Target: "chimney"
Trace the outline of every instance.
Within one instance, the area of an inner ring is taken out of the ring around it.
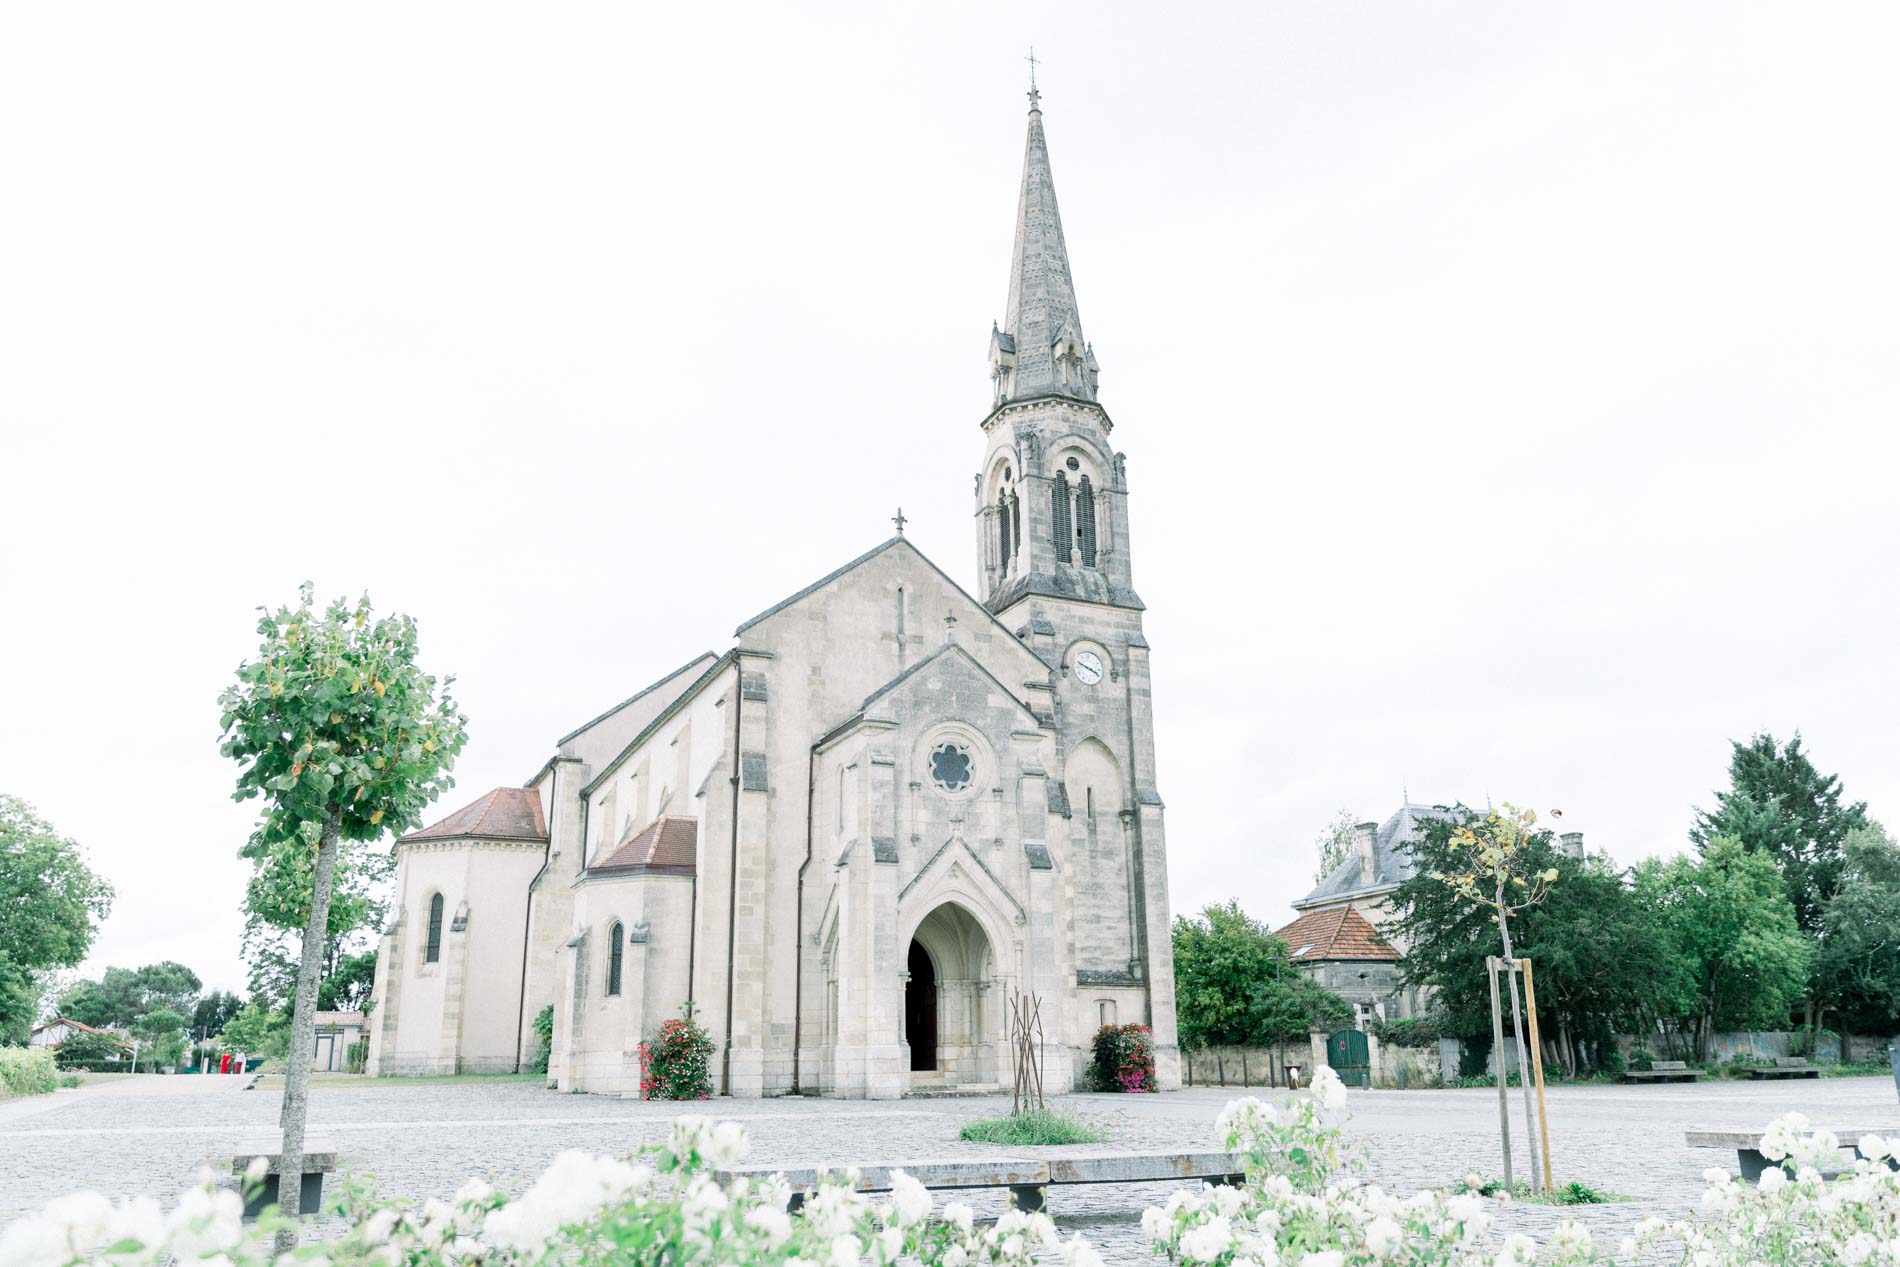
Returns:
[[[1359,860],[1361,885],[1373,884],[1377,877],[1376,852],[1375,848],[1377,824],[1372,822],[1358,823],[1352,829],[1353,846]]]
[[[1583,832],[1569,832],[1561,834],[1560,839],[1561,852],[1574,859],[1580,860],[1585,856]]]

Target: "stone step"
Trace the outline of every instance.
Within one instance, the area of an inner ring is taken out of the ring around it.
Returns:
[[[924,1075],[913,1075],[912,1082],[905,1098],[935,1098],[993,1096],[1001,1093],[1000,1084],[992,1083],[970,1084],[946,1084],[939,1073],[933,1081],[919,1081]]]

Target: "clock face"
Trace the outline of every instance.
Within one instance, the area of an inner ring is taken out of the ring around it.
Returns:
[[[1073,663],[1074,675],[1085,685],[1094,685],[1100,682],[1104,674],[1104,667],[1100,658],[1092,651],[1083,651],[1076,656]]]

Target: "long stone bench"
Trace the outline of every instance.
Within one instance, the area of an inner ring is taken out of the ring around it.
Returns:
[[[1198,1180],[1219,1184],[1238,1184],[1243,1178],[1242,1158],[1225,1152],[1152,1151],[1148,1152],[1076,1155],[1052,1158],[991,1157],[909,1161],[860,1166],[856,1188],[867,1193],[890,1191],[893,1172],[901,1170],[934,1191],[1009,1187],[1017,1207],[1029,1212],[1043,1209],[1045,1188],[1054,1185],[1156,1182]],[[800,1167],[755,1166],[715,1172],[722,1184],[740,1176],[757,1179],[778,1173],[793,1186],[792,1210],[801,1208],[805,1194],[816,1189],[822,1174],[838,1175],[846,1168],[842,1163]]]
[[[1751,1068],[1748,1072],[1749,1077],[1756,1080],[1802,1078],[1820,1078],[1821,1070],[1804,1058],[1792,1057],[1776,1057],[1774,1065]]]
[[[1671,1081],[1694,1082],[1702,1076],[1702,1071],[1689,1068],[1684,1061],[1653,1060],[1650,1070],[1640,1071],[1632,1070],[1624,1073],[1621,1080],[1626,1083],[1658,1081]]]
[[[269,1169],[260,1190],[247,1198],[243,1217],[248,1220],[255,1219],[266,1206],[278,1204],[279,1198],[281,1140],[271,1140],[242,1147],[233,1154],[232,1172],[239,1181],[252,1163],[259,1155],[268,1158]],[[307,1140],[304,1149],[304,1160],[300,1191],[300,1212],[305,1216],[321,1209],[324,1175],[337,1171],[339,1151],[335,1143],[325,1140]]]
[[[1769,1161],[1758,1149],[1763,1134],[1759,1131],[1698,1129],[1686,1131],[1686,1141],[1689,1148],[1735,1149],[1741,1178],[1751,1182],[1758,1180],[1765,1171],[1776,1167],[1778,1163]],[[1869,1134],[1885,1137],[1897,1132],[1897,1128],[1840,1130],[1834,1132],[1843,1151],[1858,1156],[1858,1140]],[[1898,1168],[1893,1158],[1889,1158],[1886,1163],[1892,1168]]]

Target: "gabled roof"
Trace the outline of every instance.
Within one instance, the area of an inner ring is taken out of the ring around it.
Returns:
[[[1040,721],[1022,697],[1001,681],[966,648],[956,642],[949,642],[910,666],[866,697],[860,709],[860,715],[868,711],[875,702],[892,694],[911,678],[939,660],[954,653],[967,662],[1016,703],[1023,713],[1039,725]]]
[[[69,1018],[57,1016],[31,1029],[31,1034],[37,1035],[49,1029],[63,1025],[75,1030],[105,1038],[121,1046],[129,1049],[131,1045],[122,1030],[96,1027]]]
[[[1292,903],[1296,911],[1323,904],[1330,906],[1346,899],[1369,896],[1389,890],[1414,875],[1415,867],[1408,846],[1422,838],[1422,824],[1428,821],[1453,819],[1460,811],[1457,806],[1425,805],[1406,802],[1377,829],[1374,842],[1374,868],[1370,882],[1363,877],[1361,858],[1356,850],[1304,897]]]
[[[715,653],[708,651],[700,654],[567,734],[556,741],[556,747],[559,748],[610,717],[647,696],[695,665],[716,659]]]
[[[539,793],[531,788],[500,787],[433,824],[400,837],[401,842],[474,838],[546,842],[548,834]]]
[[[1273,934],[1287,944],[1290,956],[1295,963],[1311,963],[1331,961],[1399,961],[1402,957],[1353,906],[1309,912]]]
[[[696,870],[698,820],[692,817],[663,815],[621,843],[610,856],[586,868],[589,874],[608,872],[616,873],[653,872],[685,874]]]

